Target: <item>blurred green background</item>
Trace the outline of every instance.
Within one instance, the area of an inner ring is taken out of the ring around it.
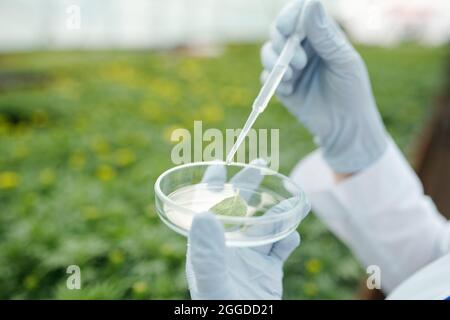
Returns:
[[[259,88],[259,46],[253,45],[229,45],[222,56],[215,58],[191,57],[178,52],[169,53],[113,51],[71,52],[38,52],[0,55],[0,298],[78,298],[117,299],[188,298],[184,269],[186,239],[170,230],[158,219],[154,207],[153,184],[158,175],[171,166],[170,151],[174,145],[169,138],[173,129],[180,127],[192,129],[194,120],[202,120],[204,127],[239,128],[248,114],[252,100]],[[441,88],[445,48],[423,48],[412,44],[393,48],[357,47],[368,66],[378,104],[387,127],[395,140],[406,153],[411,148],[432,112],[433,99]],[[285,269],[285,299],[337,298],[354,298],[364,272],[346,248],[336,240],[314,216],[310,215],[300,227],[303,243],[290,258]],[[287,174],[299,159],[315,148],[310,136],[276,100],[257,121],[258,128],[280,128],[281,172]],[[67,290],[65,269],[72,264],[81,266],[82,290]]]

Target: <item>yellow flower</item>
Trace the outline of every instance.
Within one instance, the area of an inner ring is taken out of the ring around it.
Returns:
[[[181,128],[183,127],[180,125],[172,125],[167,127],[166,127],[163,132],[163,137],[166,142],[171,143],[175,143],[171,140],[171,136],[174,130]]]
[[[311,274],[316,274],[320,272],[322,268],[322,264],[320,260],[316,259],[311,259],[307,261],[305,265],[307,272]]]
[[[213,123],[217,123],[222,121],[224,117],[224,114],[222,108],[221,108],[216,105],[207,105],[202,107],[200,111],[201,117],[202,120],[208,122]]]
[[[70,78],[64,75],[63,75],[58,76],[58,77],[54,87],[59,93],[70,98],[79,98],[80,94],[78,81],[72,78]]]
[[[113,81],[118,83],[125,84],[132,86],[139,84],[140,80],[138,75],[135,69],[131,67],[127,64],[121,63],[115,63],[109,65],[103,69],[100,73],[102,77],[110,81]]]
[[[172,245],[165,243],[167,244],[163,244],[160,248],[161,252],[162,255],[166,257],[170,257],[174,255],[175,251]]]
[[[309,282],[305,284],[304,288],[304,292],[306,296],[311,297],[316,296],[317,294],[318,289],[316,284],[311,282]]]
[[[145,105],[141,105],[140,109],[139,109],[142,116],[146,119],[153,122],[160,123],[164,122],[165,119],[166,121],[166,114],[162,108],[158,105],[154,104],[143,104]]]
[[[6,134],[8,132],[9,128],[9,123],[5,120],[3,116],[0,115],[0,134]]]
[[[118,166],[123,167],[127,166],[134,162],[136,158],[135,154],[129,149],[125,148],[121,149],[120,149],[115,152],[114,157],[115,162]]]
[[[136,131],[138,132],[128,132],[124,134],[119,135],[118,140],[117,140],[120,144],[130,146],[145,146],[147,147],[150,142],[150,137],[146,134],[142,133],[144,132]]]
[[[100,215],[98,209],[95,207],[90,206],[83,209],[82,216],[87,220],[96,220],[100,218]]]
[[[33,112],[32,117],[32,121],[36,126],[41,127],[45,127],[47,124],[49,120],[49,116],[48,115],[45,111],[40,110],[36,110],[38,111]]]
[[[18,185],[20,181],[20,176],[15,172],[9,171],[5,171],[0,173],[0,189],[9,189],[14,188]]]
[[[97,168],[96,173],[97,178],[103,181],[109,181],[115,178],[116,174],[115,170],[111,167],[111,166],[103,164],[105,165],[101,165]]]
[[[143,294],[147,292],[148,291],[148,287],[146,283],[142,281],[138,281],[133,284],[132,289],[134,293],[140,295],[138,294]]]
[[[110,149],[109,144],[102,138],[97,137],[92,140],[90,144],[91,145],[91,149],[97,154],[100,155],[104,155],[108,153]]]
[[[29,148],[24,145],[20,145],[16,147],[14,151],[14,156],[18,159],[23,159],[27,157],[29,153]]]
[[[49,168],[45,168],[47,169],[42,170],[39,175],[39,180],[42,185],[47,186],[51,185],[55,182],[56,178],[56,174],[53,169]]]
[[[109,254],[109,260],[112,264],[117,265],[121,264],[124,260],[124,255],[122,251],[117,249],[118,250],[115,250]]]
[[[245,90],[241,88],[237,87],[229,87],[224,89],[220,96],[221,101],[224,101],[228,105],[237,106],[248,107],[249,103],[251,103],[249,93]]]
[[[29,275],[25,277],[23,282],[26,289],[31,290],[35,289],[37,287],[38,283],[38,278],[35,276],[33,275]]]
[[[179,102],[181,97],[180,88],[177,86],[172,82],[162,79],[156,79],[151,82],[150,86],[152,91],[153,92],[159,96],[169,101],[174,104],[178,103]]]
[[[87,127],[88,127],[89,123],[88,119],[85,117],[80,117],[82,116],[78,117],[77,117],[74,122],[74,126],[77,131],[78,132],[83,133],[85,132]]]
[[[86,158],[84,154],[80,152],[76,152],[70,156],[69,161],[69,166],[74,169],[81,169],[85,166],[86,160]]]
[[[179,64],[178,71],[182,78],[187,80],[198,79],[202,77],[202,71],[199,67],[199,63],[195,62],[197,61],[186,59],[188,60],[184,60],[180,65]]]

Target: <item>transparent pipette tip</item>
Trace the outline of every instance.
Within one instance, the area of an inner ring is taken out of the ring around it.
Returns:
[[[226,164],[230,164],[233,160],[234,156],[250,130],[252,127],[258,116],[260,112],[260,110],[256,108],[253,108],[246,122],[235,143],[230,151],[227,156],[226,160]]]

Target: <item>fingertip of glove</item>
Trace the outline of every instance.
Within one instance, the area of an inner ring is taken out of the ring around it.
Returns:
[[[306,65],[308,60],[305,50],[303,49],[301,45],[300,45],[298,49],[296,50],[293,58],[291,62],[292,67],[299,71],[303,69]]]
[[[191,245],[194,243],[199,246],[203,248],[207,247],[220,246],[225,246],[225,242],[224,233],[223,227],[216,217],[210,212],[205,212],[196,215],[193,219],[191,227],[189,234],[189,241]]]
[[[268,163],[265,159],[261,158],[257,158],[253,160],[249,163],[256,166],[265,167],[269,164]]]
[[[289,81],[293,78],[294,74],[294,72],[291,66],[288,66],[288,67],[284,75],[282,80],[285,81]]]
[[[301,238],[299,232],[295,231],[285,238],[281,240],[280,239],[280,244],[288,248],[292,248],[292,250],[299,246],[301,241]]]
[[[213,228],[217,228],[221,227],[219,221],[213,216],[215,215],[210,212],[204,212],[198,214],[194,216],[192,223],[191,230],[203,229],[207,230]]]
[[[260,50],[261,61],[262,60],[264,60],[264,57],[268,54],[271,49],[271,43],[270,41],[266,41],[262,46]]]
[[[276,90],[277,95],[282,97],[286,97],[292,94],[294,90],[293,86],[291,82],[286,82],[288,83],[280,83],[280,84]]]
[[[275,25],[279,32],[284,36],[288,36],[294,32],[299,11],[302,5],[303,0],[296,0],[287,4],[281,11],[278,17],[277,17]]]
[[[299,233],[300,232],[295,231],[292,235],[292,241],[291,239],[293,247],[295,248],[299,246],[301,242],[301,237]]]
[[[304,7],[305,12],[305,16],[304,29],[305,27],[307,34],[309,28],[313,28],[322,27],[326,25],[326,20],[325,9],[321,1],[315,0],[309,0],[306,4],[305,9]]]
[[[285,238],[274,244],[271,254],[275,256],[282,261],[285,261],[294,250],[299,246],[300,242],[300,234],[296,231],[295,231]]]
[[[202,182],[212,184],[218,184],[223,183],[226,179],[226,169],[223,164],[215,164],[208,167],[205,172],[202,179]]]

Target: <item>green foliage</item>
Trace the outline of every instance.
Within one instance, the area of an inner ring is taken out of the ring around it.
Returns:
[[[178,127],[192,128],[194,120],[204,120],[204,127],[240,128],[249,113],[252,100],[259,88],[259,47],[255,45],[230,46],[222,57],[209,59],[189,57],[172,53],[130,52],[41,52],[0,56],[1,79],[23,79],[23,74],[32,74],[33,81],[0,81],[0,298],[81,298],[110,299],[189,298],[183,271],[187,240],[165,227],[155,214],[153,184],[159,174],[171,166],[170,153],[173,144],[169,138],[171,131]],[[377,99],[388,128],[404,150],[429,116],[431,99],[439,87],[441,64],[445,49],[426,49],[413,46],[393,49],[359,48],[368,65]],[[310,215],[300,227],[303,243],[288,261],[285,272],[285,298],[347,298],[353,296],[363,272],[348,250],[334,238],[314,216]],[[309,134],[275,101],[257,121],[257,128],[280,128],[281,172],[287,173],[299,159],[314,148]],[[66,267],[73,264],[81,266],[82,290],[66,289]]]

